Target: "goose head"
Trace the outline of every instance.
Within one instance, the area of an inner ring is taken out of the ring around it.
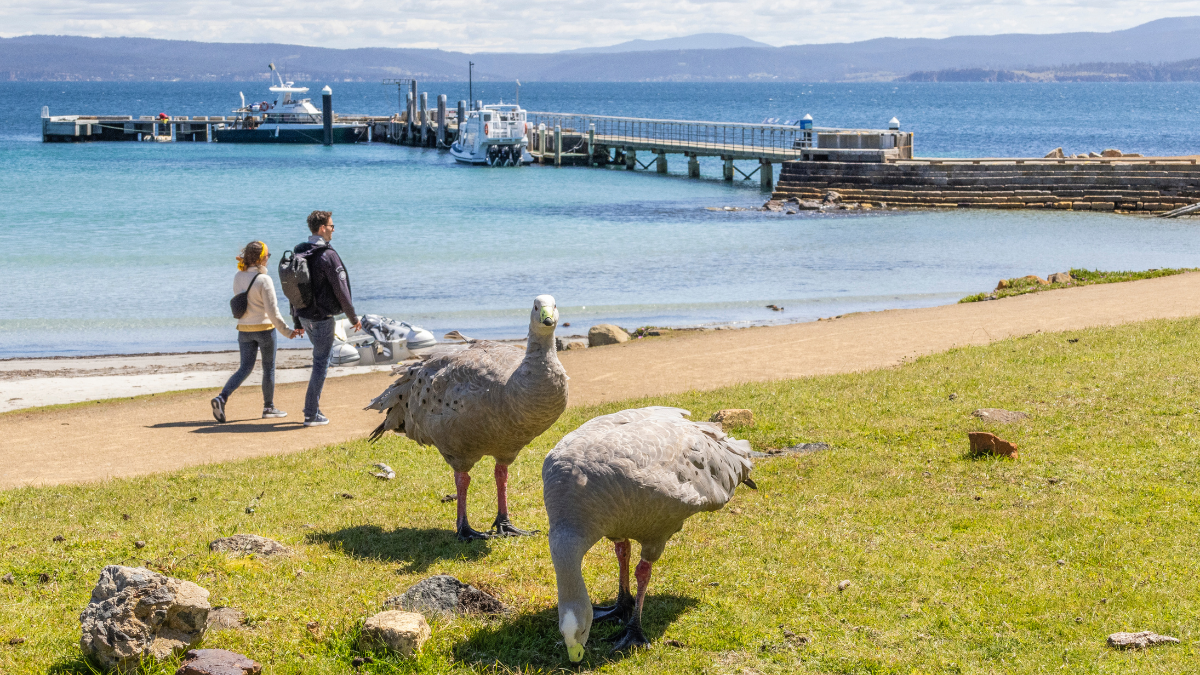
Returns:
[[[560,596],[559,603],[559,629],[563,637],[570,661],[574,663],[580,662],[583,658],[587,641],[589,637],[593,614],[589,598],[585,596],[582,600],[566,600]]]
[[[559,315],[554,297],[548,295],[539,295],[534,300],[530,321],[530,329],[532,333],[544,336],[553,334],[558,323]]]

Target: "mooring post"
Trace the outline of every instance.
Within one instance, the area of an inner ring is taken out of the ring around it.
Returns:
[[[428,145],[431,135],[432,127],[428,112],[428,93],[423,91],[420,95],[420,117],[422,128],[420,145],[424,146]]]
[[[625,151],[626,169],[631,171],[637,169],[636,149],[632,148],[626,148]]]
[[[437,147],[446,147],[446,116],[447,98],[444,94],[438,96],[437,103],[437,121],[438,125],[437,138]]]
[[[414,97],[412,92],[408,92],[406,98],[406,117],[404,137],[405,142],[411,145],[413,136],[414,112]]]
[[[689,178],[700,178],[700,167],[697,155],[693,153],[689,155],[688,170],[688,174]]]
[[[554,132],[554,160],[555,166],[561,166],[562,158],[562,134],[561,125],[555,125]]]
[[[461,138],[463,126],[465,122],[467,114],[466,109],[466,100],[459,100],[457,104],[457,114],[456,133],[455,140]]]
[[[773,187],[773,167],[770,159],[760,159],[760,189],[764,191],[771,191]]]
[[[327,84],[322,90],[322,110],[323,132],[323,144],[326,146],[331,146],[333,142],[332,125],[333,118],[332,103],[332,90]]]
[[[593,158],[594,156],[595,128],[595,124],[589,124],[587,146],[587,151],[588,157],[587,162],[587,166],[594,166]]]
[[[540,164],[545,164],[546,144],[546,127],[544,123],[539,123],[536,133],[537,133],[538,160]]]
[[[656,163],[657,173],[664,174],[668,173],[668,167],[666,153],[663,151],[655,150],[657,157]]]
[[[723,169],[723,179],[726,181],[734,181],[734,169],[733,158],[727,156],[722,158],[724,160]]]

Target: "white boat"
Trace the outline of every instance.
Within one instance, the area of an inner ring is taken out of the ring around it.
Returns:
[[[297,143],[318,144],[323,143],[323,123],[321,110],[315,107],[309,98],[292,98],[293,94],[302,95],[310,90],[306,87],[296,87],[292,81],[285,82],[272,63],[270,68],[278,79],[278,84],[269,88],[274,101],[246,104],[244,95],[240,93],[242,106],[232,111],[238,115],[238,120],[233,124],[217,130],[214,138],[219,142],[248,143]],[[354,143],[366,139],[366,128],[361,125],[334,123],[332,127],[332,143]]]
[[[493,166],[513,166],[530,163],[533,159],[527,150],[528,142],[526,112],[517,105],[501,104],[485,105],[481,109],[470,111],[461,123],[458,139],[451,145],[450,152],[456,161],[469,164]]]

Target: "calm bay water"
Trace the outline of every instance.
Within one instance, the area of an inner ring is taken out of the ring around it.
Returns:
[[[703,163],[704,180],[687,180],[682,159],[672,157],[672,176],[579,168],[474,169],[455,165],[445,152],[381,145],[313,147],[114,143],[40,144],[39,108],[47,104],[53,113],[216,115],[234,107],[239,89],[252,101],[265,96],[264,83],[0,83],[0,231],[7,292],[0,295],[0,357],[229,349],[235,339],[227,307],[236,251],[251,239],[264,239],[276,254],[305,238],[304,217],[313,209],[332,210],[338,227],[334,243],[350,270],[358,310],[415,322],[440,333],[453,329],[485,337],[522,336],[530,301],[540,292],[556,295],[570,334],[607,320],[628,326],[797,321],[853,311],[943,304],[994,286],[997,278],[1082,267],[1120,269],[1200,265],[1200,229],[1193,223],[1086,213],[973,211],[782,215],[752,211],[711,212],[705,206],[761,206],[757,181],[724,184],[716,163]],[[1113,147],[1149,154],[1197,153],[1193,122],[1200,100],[1198,84],[535,84],[524,86],[520,101],[528,109],[653,117],[759,122],[766,117],[798,118],[810,112],[821,126],[881,127],[895,114],[916,136],[917,153],[928,156],[1038,156],[1059,145],[1074,153]],[[387,115],[396,110],[395,89],[376,84],[334,83],[336,110]],[[511,98],[510,85],[476,85],[475,98]],[[466,99],[466,85],[431,83],[429,92]],[[763,308],[769,302],[787,307],[782,315]]]

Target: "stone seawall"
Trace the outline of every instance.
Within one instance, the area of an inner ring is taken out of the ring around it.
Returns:
[[[771,200],[819,200],[830,191],[838,192],[842,201],[901,207],[1014,209],[1019,208],[1050,208],[1070,210],[1129,211],[1166,211],[1200,201],[1200,167],[1193,158],[1145,159],[1132,160],[914,160],[883,163],[855,163],[795,161],[785,162]]]

